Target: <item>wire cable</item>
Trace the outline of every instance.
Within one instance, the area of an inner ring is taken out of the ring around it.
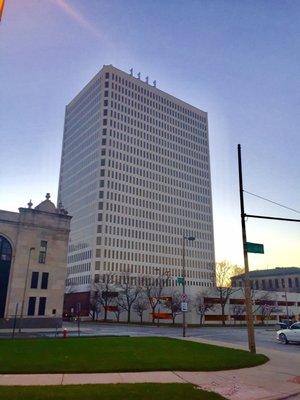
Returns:
[[[261,199],[276,205],[286,209],[300,214],[300,211],[289,207],[277,202],[271,200],[266,198],[253,193],[245,190],[243,191],[248,194]]]

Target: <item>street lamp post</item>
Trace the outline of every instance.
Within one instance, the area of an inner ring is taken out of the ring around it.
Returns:
[[[186,290],[186,282],[185,277],[186,279],[185,257],[185,242],[186,240],[190,241],[194,241],[195,239],[196,238],[191,236],[189,237],[183,236],[182,241],[182,276],[183,280],[182,285],[182,300],[186,299],[185,298]],[[186,311],[182,311],[183,313],[182,333],[182,336],[185,337],[186,335]]]
[[[27,283],[29,271],[31,257],[31,253],[36,249],[33,247],[29,248],[28,259],[26,273],[24,287],[22,299],[20,316],[19,327],[19,334],[21,331],[21,327],[23,316],[24,310],[24,306],[25,298],[27,287]]]

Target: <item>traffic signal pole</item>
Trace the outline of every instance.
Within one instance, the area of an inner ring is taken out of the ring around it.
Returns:
[[[243,249],[244,258],[245,274],[245,298],[246,312],[248,335],[248,343],[250,352],[255,353],[256,351],[255,344],[255,340],[253,318],[252,306],[251,293],[251,287],[249,277],[248,250],[247,247],[247,241],[245,219],[250,218],[272,220],[291,222],[300,222],[300,219],[279,217],[260,215],[246,214],[244,207],[244,191],[243,186],[242,167],[241,150],[241,146],[242,145],[238,144],[238,158],[239,180],[240,205],[241,209],[241,223],[242,227]]]
[[[251,287],[249,277],[249,268],[247,246],[247,240],[245,219],[244,200],[244,193],[243,184],[242,167],[241,150],[241,146],[242,145],[238,144],[238,158],[239,180],[240,203],[241,213],[241,218],[242,234],[243,246],[244,264],[245,272],[244,276],[245,292],[245,297],[246,315],[247,321],[248,343],[249,351],[252,353],[256,353],[255,338],[253,319],[252,303],[251,296]]]

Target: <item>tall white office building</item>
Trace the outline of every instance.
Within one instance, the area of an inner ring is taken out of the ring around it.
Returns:
[[[89,290],[92,283],[102,279],[107,274],[113,273],[115,282],[120,282],[128,273],[133,283],[142,284],[144,279],[157,278],[168,274],[170,285],[177,286],[176,277],[181,276],[183,236],[195,236],[195,241],[186,241],[186,286],[212,287],[212,274],[214,270],[214,244],[208,131],[207,113],[180,100],[135,77],[109,65],[105,65],[101,70],[66,107],[58,199],[72,216],[68,258],[67,290],[81,292]]]

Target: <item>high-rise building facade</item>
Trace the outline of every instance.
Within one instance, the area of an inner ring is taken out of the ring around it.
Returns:
[[[105,275],[112,274],[116,283],[121,282],[129,273],[133,284],[142,284],[144,280],[168,275],[170,285],[177,286],[176,277],[181,276],[183,235],[194,236],[196,240],[186,243],[186,286],[212,287],[212,275],[214,271],[214,244],[208,131],[207,113],[200,110],[110,65],[105,65],[101,70],[66,107],[58,199],[72,216],[68,261],[67,291],[88,291],[92,283],[103,279]]]

